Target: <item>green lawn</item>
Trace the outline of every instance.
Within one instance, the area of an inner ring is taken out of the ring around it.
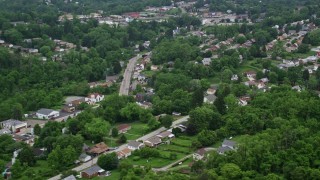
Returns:
[[[111,176],[101,176],[92,178],[92,180],[99,180],[106,179],[115,180],[119,180],[120,178],[120,171],[118,170],[112,170],[111,172]]]
[[[128,140],[133,140],[137,139],[142,136],[148,133],[148,129],[149,129],[147,125],[148,124],[146,124],[139,122],[133,122],[135,123],[131,123],[131,129],[126,133],[125,134]]]
[[[47,161],[43,160],[38,160],[35,166],[33,167],[28,167],[24,173],[23,171],[22,179],[25,178],[27,179],[30,178],[32,179],[33,178],[29,176],[41,177],[43,178],[47,177],[51,177],[57,174],[49,167],[49,166]]]

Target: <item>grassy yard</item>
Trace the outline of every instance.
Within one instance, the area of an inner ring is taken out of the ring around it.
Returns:
[[[142,136],[148,133],[148,128],[147,124],[146,124],[139,122],[133,122],[135,123],[131,123],[131,129],[126,133],[125,134],[128,140],[133,140],[137,139]]]
[[[112,170],[111,172],[111,176],[98,176],[91,179],[94,180],[100,180],[105,179],[116,180],[120,179],[120,171],[118,170]]]
[[[137,160],[134,160],[134,156],[130,156],[128,159],[129,163],[140,166],[150,166],[154,168],[159,168],[170,164],[180,159],[181,159],[187,155],[192,153],[193,151],[191,148],[192,141],[194,137],[193,137],[184,136],[173,139],[171,144],[163,144],[157,147],[157,149],[160,153],[160,157],[145,158],[141,158]],[[170,159],[170,156],[172,153],[176,155],[176,159]]]
[[[36,177],[40,177],[44,178],[47,177],[51,177],[57,174],[49,167],[49,166],[47,161],[43,160],[38,160],[35,166],[33,167],[28,167],[24,173],[23,171],[23,174],[21,178],[22,180],[23,178],[28,179],[28,178],[32,179],[32,176]]]

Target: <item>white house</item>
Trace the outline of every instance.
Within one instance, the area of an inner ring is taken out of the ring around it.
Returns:
[[[204,58],[202,61],[203,65],[208,66],[211,64],[211,58]]]
[[[89,104],[94,104],[100,102],[104,99],[104,95],[97,93],[91,93],[93,94],[89,94],[88,97],[85,98],[85,101]]]
[[[27,127],[27,122],[25,122],[13,119],[11,119],[4,121],[0,122],[1,127],[4,129],[8,129],[12,131],[13,132],[20,132],[21,129],[26,129]]]
[[[59,116],[60,114],[60,112],[55,110],[42,108],[43,109],[38,110],[36,113],[37,118],[42,119],[53,119]]]
[[[138,150],[144,147],[144,144],[140,142],[136,141],[130,141],[127,146],[128,146],[129,149],[135,151],[133,150]]]
[[[204,103],[213,104],[214,102],[217,98],[214,94],[210,94],[206,96],[205,96],[203,100]]]

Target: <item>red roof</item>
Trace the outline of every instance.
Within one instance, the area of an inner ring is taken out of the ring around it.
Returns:
[[[118,129],[119,131],[127,129],[132,126],[128,124],[122,124],[118,126]]]

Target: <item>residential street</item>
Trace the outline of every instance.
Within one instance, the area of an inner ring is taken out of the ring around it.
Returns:
[[[73,170],[79,172],[83,170],[88,168],[97,163],[98,157],[95,157],[95,158],[72,169]],[[162,127],[158,129],[137,139],[137,141],[140,140],[144,141],[145,140],[160,133],[161,132],[166,130],[166,128]],[[179,124],[187,121],[189,117],[190,116],[185,116],[173,122],[171,127],[173,127]],[[119,151],[127,147],[127,144],[122,144],[124,145],[119,146],[117,150],[109,151],[105,153],[105,154]],[[58,175],[49,179],[50,180],[57,180],[61,179],[61,174]]]
[[[135,65],[137,61],[140,57],[140,55],[138,55],[129,60],[129,63],[128,63],[123,76],[123,79],[120,86],[119,95],[128,95],[129,93],[129,89],[131,82],[132,73],[134,69]]]

